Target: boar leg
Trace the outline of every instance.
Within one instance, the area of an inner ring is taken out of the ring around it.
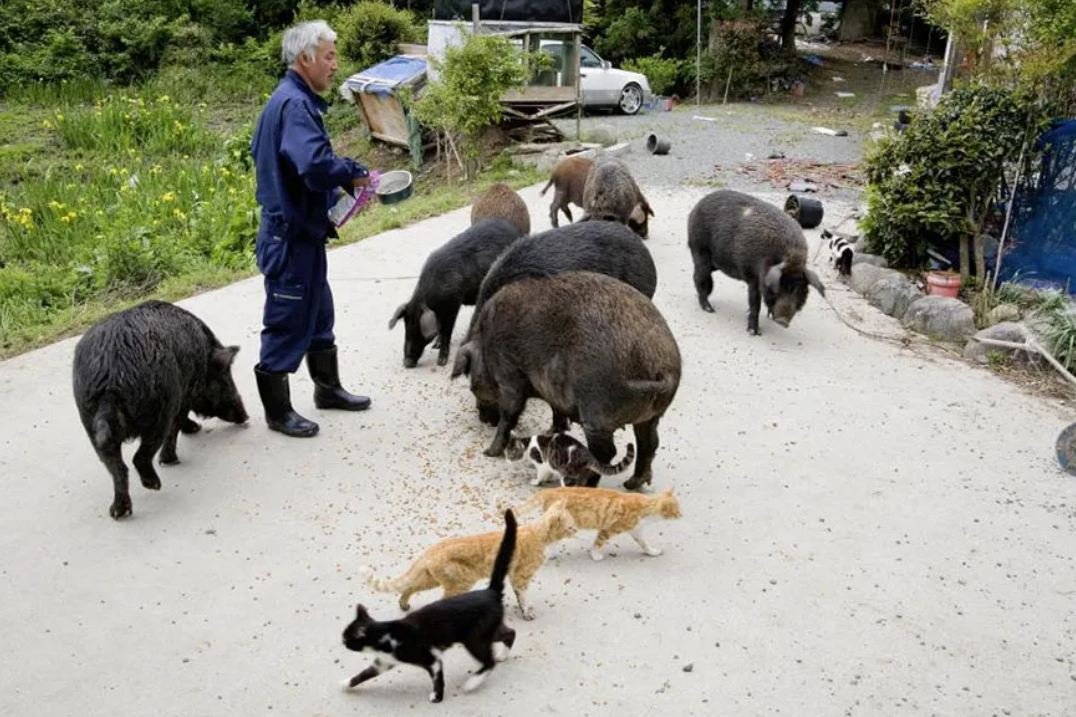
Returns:
[[[119,444],[111,443],[96,449],[98,456],[109,472],[112,478],[114,486],[114,499],[109,511],[111,517],[117,520],[132,514],[132,505],[129,493],[128,469],[123,460]]]
[[[633,425],[636,440],[637,456],[633,477],[623,484],[624,488],[631,490],[638,490],[645,484],[651,483],[652,477],[652,471],[651,466],[653,458],[659,445],[658,428],[659,418],[654,418],[649,421]]]
[[[713,290],[713,284],[712,273],[713,269],[709,252],[697,251],[693,249],[692,254],[694,266],[694,282],[697,292],[699,305],[705,311],[713,313],[714,309],[708,299]]]
[[[201,429],[201,425],[184,414],[180,419],[180,431],[187,435],[198,433]]]
[[[552,414],[552,423],[550,432],[557,433],[567,432],[570,428],[570,420],[568,416],[553,409]]]
[[[451,342],[451,338],[460,308],[460,304],[455,304],[445,307],[440,307],[435,312],[438,323],[438,348],[439,352],[437,362],[439,366],[443,366],[447,364],[449,357]]]
[[[140,445],[134,456],[132,461],[139,474],[141,482],[146,489],[159,490],[162,486],[153,464],[153,458],[164,443],[173,421],[169,418],[160,421],[147,432],[142,435]]]
[[[519,418],[525,407],[526,400],[525,395],[514,387],[502,383],[499,387],[499,410],[500,414],[496,434],[491,444],[484,454],[490,457],[498,457],[503,455],[510,439],[511,431],[516,427]]]
[[[748,287],[749,293],[748,297],[749,303],[748,321],[747,332],[753,335],[760,335],[759,324],[759,316],[761,305],[761,294],[760,281],[756,280],[748,282]]]
[[[588,450],[599,462],[608,465],[615,458],[616,448],[611,433],[597,430],[584,428]],[[600,474],[587,470],[586,487],[596,487],[600,481]]]
[[[166,435],[163,446],[160,451],[159,460],[162,465],[171,465],[180,463],[176,452],[178,433],[184,430],[183,426],[185,422],[190,420],[187,418],[188,410],[183,408],[170,427]]]

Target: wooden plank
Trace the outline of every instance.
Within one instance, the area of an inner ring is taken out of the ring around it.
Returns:
[[[397,97],[364,93],[358,93],[371,134],[376,137],[408,148],[409,131],[402,106]]]
[[[575,102],[578,93],[574,86],[560,87],[529,86],[522,91],[512,90],[505,93],[501,96],[501,102],[514,103],[528,102],[533,103],[548,103]]]

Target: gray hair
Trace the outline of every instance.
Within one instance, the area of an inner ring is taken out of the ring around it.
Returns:
[[[283,35],[281,57],[286,66],[290,66],[296,62],[301,54],[309,60],[313,60],[317,49],[322,41],[335,42],[337,35],[324,20],[313,20],[315,21],[304,22],[287,29]]]

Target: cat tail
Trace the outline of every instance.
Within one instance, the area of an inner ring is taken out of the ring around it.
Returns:
[[[496,591],[499,595],[503,595],[505,581],[514,552],[516,541],[516,519],[511,509],[505,511],[506,529],[494,562],[489,585],[489,589]]]
[[[589,467],[596,472],[604,476],[610,476],[618,474],[626,470],[632,463],[635,457],[635,448],[634,444],[628,444],[624,458],[616,464],[608,465],[594,459]]]
[[[403,587],[417,580],[421,576],[416,573],[420,570],[417,560],[406,573],[395,578],[378,578],[370,567],[364,566],[359,569],[360,575],[369,586],[374,590],[378,592],[391,593],[397,593],[401,591]]]

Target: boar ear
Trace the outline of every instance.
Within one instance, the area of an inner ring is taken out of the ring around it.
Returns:
[[[633,209],[629,217],[629,221],[635,222],[636,224],[641,225],[647,220],[647,215],[644,204],[636,204]]]
[[[805,269],[805,274],[810,286],[814,287],[824,298],[825,295],[825,288],[816,273],[808,269]]]
[[[232,364],[235,357],[239,350],[238,346],[223,347],[215,348],[212,353],[211,362],[214,367],[221,370],[227,370]]]
[[[356,604],[356,619],[362,623],[368,623],[372,621],[365,607],[361,604]]]
[[[408,303],[404,303],[399,306],[390,321],[388,326],[389,330],[392,330],[396,324],[404,315],[408,306]]]
[[[473,346],[470,342],[462,346],[458,349],[450,379],[454,379],[461,375],[470,375],[473,350]]]
[[[765,288],[768,290],[772,290],[776,291],[780,284],[781,277],[785,266],[784,261],[771,267],[767,272],[764,281]]]
[[[435,313],[428,308],[425,308],[420,317],[420,330],[424,338],[431,341],[437,334],[439,330],[439,324]]]
[[[656,215],[652,208],[646,199],[642,197],[641,204],[643,209],[648,215],[652,217]]]

